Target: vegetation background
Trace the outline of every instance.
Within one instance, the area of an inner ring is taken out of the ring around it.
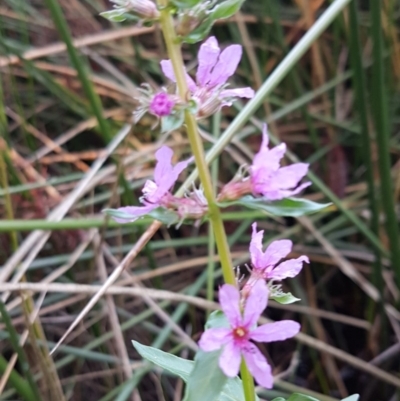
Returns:
[[[98,302],[89,311],[51,358],[48,353],[98,290],[141,237],[152,222],[146,219],[122,227],[100,214],[103,208],[137,203],[144,180],[152,176],[155,150],[163,140],[175,149],[178,160],[188,156],[189,148],[183,129],[161,138],[149,115],[129,129],[140,83],[146,82],[155,87],[166,84],[158,63],[167,56],[158,27],[134,26],[127,21],[116,25],[98,16],[100,12],[111,8],[111,3],[100,0],[3,0],[0,4],[0,264],[1,313],[0,332],[0,400],[102,400],[181,400],[183,383],[141,361],[131,345],[131,339],[191,358],[221,279],[212,239],[206,223],[199,227],[184,225],[178,229],[161,227]],[[295,340],[261,347],[273,365],[277,380],[274,390],[259,392],[263,400],[297,391],[330,401],[355,393],[361,394],[361,400],[398,401],[400,384],[400,315],[398,311],[400,280],[399,214],[400,186],[400,44],[399,31],[400,3],[395,0],[352,1],[284,78],[211,167],[220,184],[232,178],[239,165],[250,161],[259,147],[261,122],[267,121],[273,136],[289,145],[288,163],[298,158],[311,164],[309,199],[333,203],[325,212],[309,217],[273,219],[254,211],[224,210],[224,216],[235,263],[245,275],[251,222],[258,221],[270,239],[291,238],[296,245],[291,256],[306,254],[312,261],[297,278],[287,281],[288,290],[302,299],[298,304],[281,306],[271,301],[267,316],[273,319],[289,318],[302,322],[302,334]],[[258,88],[334,0],[247,0],[237,17],[220,22],[212,31],[223,46],[240,42],[245,50],[235,81],[235,85]],[[243,106],[240,102],[201,125],[205,147],[209,149]],[[196,66],[196,45],[183,51],[189,69]]]

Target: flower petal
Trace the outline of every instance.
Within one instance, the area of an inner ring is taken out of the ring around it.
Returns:
[[[251,168],[251,175],[252,181],[259,187],[255,190],[261,194],[265,189],[268,189],[270,179],[273,173],[278,170],[280,165],[280,161],[283,157],[286,151],[286,144],[283,143],[271,149],[267,147],[261,147],[259,152],[255,156]],[[263,139],[263,144],[265,143],[265,139]]]
[[[231,330],[227,328],[212,328],[205,331],[202,335],[199,341],[199,346],[202,350],[207,352],[216,350],[222,347],[228,341]]]
[[[136,221],[138,218],[148,214],[149,213],[153,210],[157,208],[159,205],[148,205],[144,206],[131,206],[121,207],[115,210],[122,212],[128,215],[131,215],[131,217],[123,217],[123,218],[111,216],[116,222],[121,223],[127,223]]]
[[[309,263],[309,258],[303,255],[296,259],[291,259],[283,262],[276,267],[268,273],[267,277],[268,279],[281,280],[290,277],[295,277],[301,270],[303,266],[303,262]]]
[[[233,75],[238,65],[242,55],[242,47],[239,45],[231,45],[222,51],[219,57],[218,61],[210,75],[208,85],[212,87],[215,86],[219,86],[225,84],[229,77]]]
[[[218,58],[220,54],[220,50],[217,41],[215,37],[211,37],[201,45],[198,55],[198,67],[196,75],[197,84],[202,87],[206,86],[210,78],[210,72],[217,62]]]
[[[170,190],[177,180],[179,175],[187,166],[192,160],[192,158],[178,163],[174,166],[172,166],[172,160],[173,152],[170,148],[166,146],[162,146],[155,154],[157,162],[154,172],[154,178],[157,185],[157,188],[150,193],[146,194],[146,198],[149,202],[156,203]]]
[[[155,155],[157,162],[154,171],[154,179],[157,185],[160,185],[165,178],[165,177],[169,175],[172,170],[172,164],[173,150],[165,145],[156,151]]]
[[[280,341],[285,340],[294,336],[299,332],[301,327],[299,323],[289,320],[278,321],[280,322],[269,323],[265,324],[258,327],[250,332],[250,338],[255,341],[262,342],[267,342]]]
[[[273,378],[271,368],[263,354],[259,350],[255,345],[249,342],[246,346],[242,348],[242,352],[248,368],[250,372],[253,376],[259,385],[263,386],[265,388],[272,388],[273,384]]]
[[[296,163],[291,165],[279,168],[271,179],[271,184],[274,188],[285,189],[290,189],[297,186],[299,182],[308,172],[309,164],[305,163]]]
[[[258,232],[257,231],[257,224],[255,221],[252,225],[252,235],[250,244],[249,248],[251,257],[251,261],[253,266],[253,268],[257,269],[262,268],[263,253],[262,248],[262,243],[264,231],[262,230]]]
[[[253,98],[255,93],[253,89],[249,87],[245,87],[243,88],[239,88],[222,90],[220,94],[220,98],[222,99],[227,98],[234,98],[238,97],[243,98]]]
[[[172,81],[176,83],[176,79],[171,60],[162,60],[160,63],[162,71],[163,71],[164,75]],[[196,85],[192,78],[185,72],[186,80],[189,90],[193,92],[194,91],[196,90]]]
[[[235,377],[239,372],[240,364],[241,360],[241,356],[240,347],[236,346],[233,340],[227,342],[219,358],[219,365],[224,374],[229,377]]]
[[[296,189],[292,190],[287,190],[268,188],[268,186],[267,185],[263,186],[263,191],[260,191],[266,199],[270,201],[279,200],[290,197],[296,195],[301,192],[306,188],[311,185],[311,182],[306,182],[297,187]]]
[[[240,298],[240,294],[237,288],[232,285],[228,284],[224,284],[219,291],[219,300],[221,307],[231,326],[235,328],[241,324],[242,319],[239,307]]]
[[[277,240],[272,242],[267,248],[262,258],[262,264],[263,268],[271,267],[276,265],[279,261],[287,256],[290,252],[292,248],[292,241],[285,239],[281,240]]]
[[[262,313],[267,306],[268,294],[268,289],[266,284],[264,280],[258,280],[252,287],[246,301],[244,309],[244,314],[243,323],[247,328],[251,330],[252,326],[256,325],[259,318]]]

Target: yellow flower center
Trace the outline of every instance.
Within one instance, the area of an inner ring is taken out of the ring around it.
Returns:
[[[246,333],[247,335],[247,329],[246,331],[243,327],[239,327],[234,330],[234,334],[237,338],[241,338],[245,337]]]

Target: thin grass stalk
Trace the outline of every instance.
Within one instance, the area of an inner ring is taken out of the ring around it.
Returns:
[[[3,302],[0,299],[0,313],[7,330],[11,344],[18,357],[19,363],[21,370],[24,374],[27,380],[24,384],[20,381],[18,376],[15,376],[15,372],[11,374],[9,380],[14,382],[18,387],[15,387],[15,389],[18,393],[22,390],[29,399],[34,401],[38,401],[42,400],[42,399],[35,381],[31,372],[29,364],[24,351],[19,342],[19,336],[15,329],[13,325],[10,317]],[[29,386],[30,391],[29,392],[25,385]],[[0,360],[1,365],[2,360]]]
[[[27,381],[22,378],[15,370],[12,370],[9,376],[9,383],[22,398],[26,401],[40,401],[41,398],[38,398]],[[0,373],[3,374],[7,370],[9,362],[0,354]]]
[[[109,228],[120,228],[121,224],[110,219],[106,221],[104,217],[93,217],[91,218],[66,218],[58,222],[40,219],[24,220],[20,219],[10,220],[4,220],[0,221],[0,232],[42,230],[73,230],[78,229],[101,228],[105,226]],[[255,219],[265,217],[265,213],[258,211],[247,210],[249,211],[227,212],[220,213],[224,221],[240,221],[244,219]],[[145,217],[134,222],[126,223],[125,226],[145,226],[151,223],[153,219]]]
[[[366,176],[368,188],[368,197],[369,207],[371,211],[371,228],[375,235],[379,236],[379,202],[378,198],[375,194],[374,171],[372,157],[371,142],[368,121],[366,81],[363,67],[361,43],[358,30],[359,24],[357,5],[357,1],[354,0],[350,3],[349,12],[350,57],[354,72],[353,79],[356,97],[356,104],[358,109],[361,137],[361,143],[364,162],[366,169]],[[374,249],[376,260],[373,265],[374,269],[374,283],[381,295],[381,299],[383,299],[383,278],[381,268],[381,254]]]
[[[385,216],[386,230],[389,240],[391,255],[391,263],[397,286],[400,289],[400,253],[398,219],[396,213],[392,183],[391,169],[390,150],[389,140],[390,136],[390,130],[388,114],[388,101],[387,99],[388,87],[384,76],[385,72],[383,60],[383,41],[381,17],[381,2],[370,0],[374,62],[373,65],[373,89],[372,106],[374,113],[375,124],[378,155],[378,162],[381,184],[382,204]]]
[[[103,139],[108,143],[111,139],[111,135],[109,130],[109,126],[103,115],[103,110],[100,98],[95,91],[85,66],[87,64],[78,56],[78,52],[74,46],[70,31],[67,24],[60,6],[57,0],[45,0],[45,3],[50,11],[55,25],[63,41],[65,42],[69,56],[73,65],[77,72],[84,91],[90,103],[93,112],[96,117]]]

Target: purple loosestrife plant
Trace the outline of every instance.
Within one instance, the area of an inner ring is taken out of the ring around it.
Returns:
[[[186,100],[191,100],[195,102],[196,106],[196,118],[202,118],[207,117],[215,113],[223,106],[230,106],[236,98],[252,98],[254,95],[254,90],[248,87],[244,88],[228,89],[227,81],[234,73],[240,61],[242,54],[242,47],[239,45],[231,45],[221,51],[215,37],[209,37],[200,47],[198,55],[198,66],[196,74],[196,83],[186,72],[186,80],[189,91]],[[175,74],[170,60],[162,60],[161,67],[164,73],[171,81],[176,82]]]
[[[297,194],[310,185],[310,182],[299,184],[307,173],[309,165],[305,163],[297,163],[287,166],[281,167],[280,162],[286,151],[286,144],[283,143],[271,149],[268,147],[269,139],[266,125],[264,125],[262,143],[259,151],[255,156],[252,165],[248,167],[249,176],[244,176],[240,173],[229,183],[224,186],[219,196],[218,201],[224,201],[235,200],[247,194],[251,194],[255,196],[261,196],[267,201],[274,201],[283,199]]]
[[[268,288],[262,279],[255,283],[245,301],[242,314],[241,310],[241,296],[237,288],[228,284],[223,285],[219,291],[219,299],[221,308],[229,322],[230,328],[211,328],[205,331],[200,338],[199,345],[203,351],[212,351],[222,348],[219,360],[219,366],[226,376],[234,377],[238,374],[242,356],[246,362],[249,370],[260,385],[266,388],[272,388],[273,380],[271,368],[266,359],[256,346],[250,341],[265,342],[281,341],[295,336],[300,331],[300,326],[297,322],[289,320],[266,324],[257,327],[257,322],[267,305],[268,295]]]
[[[146,214],[167,224],[182,223],[185,219],[200,221],[204,216],[208,217],[217,247],[225,284],[219,289],[219,299],[226,325],[217,327],[211,316],[207,322],[207,329],[200,338],[199,345],[202,352],[196,353],[195,362],[182,361],[159,350],[135,343],[136,348],[142,356],[187,380],[185,400],[192,401],[219,399],[222,391],[230,398],[254,401],[255,395],[253,376],[262,387],[270,388],[274,385],[271,366],[253,342],[269,342],[285,340],[296,335],[300,329],[299,323],[288,320],[258,326],[257,322],[267,305],[268,296],[284,304],[298,300],[290,294],[284,294],[274,282],[296,276],[309,260],[305,255],[281,262],[292,250],[291,240],[273,241],[264,252],[262,242],[264,233],[254,222],[250,249],[252,265],[250,276],[241,291],[232,266],[232,260],[220,208],[236,205],[260,209],[276,216],[298,216],[324,208],[307,200],[284,199],[298,194],[311,183],[301,183],[308,170],[308,164],[302,163],[281,167],[280,163],[286,151],[285,143],[270,149],[266,124],[263,128],[262,144],[251,165],[244,169],[215,196],[214,187],[207,164],[196,120],[211,116],[225,106],[229,106],[238,98],[252,99],[254,90],[248,87],[230,89],[228,82],[235,72],[242,57],[242,46],[235,44],[221,50],[214,35],[201,44],[198,54],[198,65],[194,80],[188,73],[183,65],[180,42],[194,43],[204,39],[215,21],[229,17],[239,9],[244,0],[112,0],[115,4],[114,9],[103,14],[107,18],[117,21],[133,16],[141,22],[151,23],[159,20],[170,60],[161,60],[161,68],[165,76],[175,83],[177,87],[155,89],[145,82],[140,89],[139,106],[134,113],[135,124],[146,112],[155,115],[163,133],[185,128],[203,190],[194,190],[182,198],[173,195],[171,191],[180,174],[191,162],[192,158],[172,165],[173,151],[164,145],[155,154],[157,161],[154,172],[154,181],[147,180],[142,190],[141,206],[128,206],[107,212],[119,223],[132,222]],[[231,377],[235,383],[241,383],[236,377],[240,371],[243,384],[243,397],[237,394],[226,394],[235,386],[224,386]],[[203,386],[204,380],[211,385]],[[219,354],[210,351],[222,350]]]

